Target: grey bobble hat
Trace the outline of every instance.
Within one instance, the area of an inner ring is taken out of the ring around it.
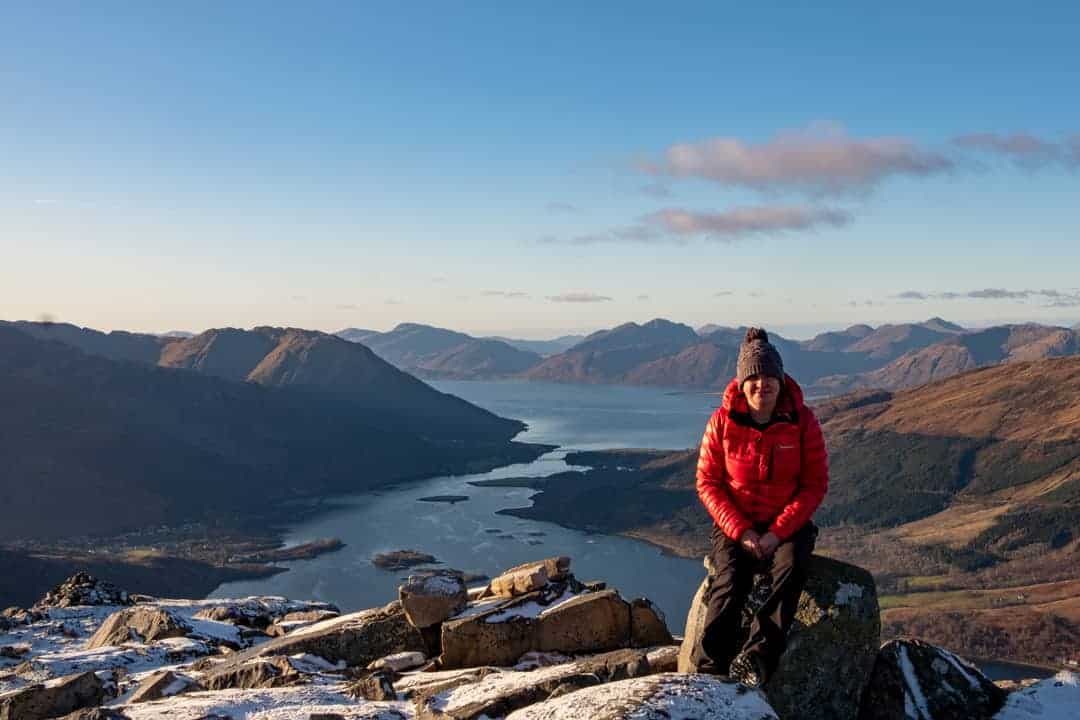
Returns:
[[[760,328],[752,327],[747,330],[745,338],[740,347],[737,363],[737,373],[736,378],[740,388],[746,379],[754,375],[761,375],[774,377],[784,383],[784,371],[782,358],[776,348],[769,341],[766,331]]]

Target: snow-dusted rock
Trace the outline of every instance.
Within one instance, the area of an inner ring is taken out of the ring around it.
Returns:
[[[132,694],[128,697],[127,702],[136,703],[152,701],[190,691],[204,689],[197,681],[190,677],[172,670],[162,670],[154,673],[141,682]]]
[[[277,622],[282,623],[297,622],[314,623],[335,618],[340,616],[340,612],[334,609],[311,609],[309,610],[288,612]]]
[[[368,669],[375,670],[388,670],[394,672],[401,672],[422,666],[427,662],[427,658],[423,653],[415,652],[405,652],[392,654],[379,659],[369,664]]]
[[[506,597],[518,596],[540,589],[549,582],[561,582],[569,578],[570,557],[559,556],[523,564],[510,568],[489,582],[489,592],[495,596]]]
[[[903,720],[908,717],[926,720],[946,720],[954,718],[969,720],[990,720],[1003,705],[1006,694],[971,664],[947,651],[919,640],[901,639],[886,642],[880,650],[861,704],[859,720]]]
[[[86,672],[53,680],[46,683],[32,685],[0,695],[0,720],[36,720],[55,717],[66,714],[83,707],[100,705],[106,699],[106,687],[94,672]]]
[[[467,590],[462,574],[446,570],[437,570],[410,576],[404,584],[399,587],[399,599],[409,622],[416,628],[423,629],[436,625],[462,610],[468,601]]]
[[[280,656],[257,657],[240,664],[227,663],[208,672],[202,676],[200,683],[208,690],[265,688],[279,687],[299,682],[303,676],[293,665],[288,657]]]
[[[305,653],[319,656],[331,663],[343,662],[348,666],[365,666],[377,659],[397,652],[412,651],[424,652],[426,648],[419,631],[408,622],[400,603],[395,601],[385,606],[348,614],[303,627],[284,636],[276,638],[236,655],[230,662],[239,664],[253,657]]]
[[[661,674],[591,687],[515,711],[506,716],[506,720],[622,720],[688,720],[702,718],[713,720],[777,720],[778,716],[769,705],[760,691],[705,675]]]
[[[141,605],[120,610],[109,616],[86,644],[86,649],[94,649],[109,646],[118,646],[131,641],[147,643],[166,638],[184,637],[190,634],[193,628],[186,620],[167,610],[147,605]]]
[[[814,555],[809,566],[807,583],[800,598],[795,621],[788,638],[788,647],[775,674],[764,689],[771,705],[786,720],[815,720],[822,717],[855,717],[880,644],[880,621],[875,582],[872,576],[861,568],[835,560]],[[699,587],[689,610],[678,666],[679,672],[694,672],[702,660],[699,647],[706,611],[703,599],[709,577]],[[758,575],[747,608],[756,609],[768,594],[763,575]],[[742,633],[748,632],[750,615],[747,612]]]
[[[461,683],[438,692],[415,695],[418,719],[472,720],[479,717],[501,717],[517,709],[560,695],[604,682],[647,675],[650,671],[646,654],[639,650],[621,650],[585,659],[525,672],[514,671],[490,672],[475,682]]]

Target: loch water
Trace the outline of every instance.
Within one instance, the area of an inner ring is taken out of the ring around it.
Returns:
[[[310,560],[285,563],[289,570],[274,577],[227,583],[214,590],[213,597],[271,594],[329,601],[346,611],[376,606],[396,598],[397,587],[409,571],[386,571],[371,564],[376,553],[409,548],[435,556],[443,566],[489,575],[522,562],[555,555],[570,555],[574,574],[581,580],[599,579],[618,589],[627,598],[648,597],[664,611],[671,631],[681,633],[692,596],[705,573],[701,561],[675,557],[647,543],[616,536],[586,533],[549,523],[496,514],[498,510],[530,506],[534,490],[522,488],[475,487],[468,483],[475,480],[548,475],[569,469],[564,460],[567,451],[633,447],[640,448],[683,449],[696,446],[709,416],[719,400],[717,395],[650,388],[564,385],[543,383],[446,381],[431,384],[503,416],[523,420],[530,428],[517,439],[560,446],[532,463],[509,466],[476,475],[440,477],[340,498],[335,509],[289,527],[285,539],[289,546],[328,536],[342,539],[345,548]],[[468,500],[454,503],[426,502],[419,498],[439,495],[464,495]]]

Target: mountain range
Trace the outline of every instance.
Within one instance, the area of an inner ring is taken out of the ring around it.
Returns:
[[[422,325],[402,324],[387,334],[351,329],[338,334],[363,344],[396,366],[427,378],[484,379],[514,377],[545,382],[641,385],[709,390],[720,390],[734,374],[738,349],[747,328],[707,325],[697,329],[662,318],[642,324],[628,323],[589,335],[562,351],[542,357],[535,352],[514,352],[509,343]],[[1075,329],[1038,325],[1004,325],[973,331],[937,317],[924,322],[873,326],[859,323],[844,330],[822,333],[808,340],[796,341],[772,333],[771,339],[783,356],[786,368],[813,396],[829,396],[864,388],[901,389],[944,378],[968,369],[1007,362],[1071,355],[1080,351],[1080,333]]]
[[[287,500],[369,488],[377,484],[444,473],[470,471],[538,456],[541,448],[510,442],[525,427],[432,388],[381,360],[365,347],[326,334],[295,329],[211,330],[187,339],[168,339],[122,333],[103,333],[57,324],[7,323],[0,325],[0,454],[6,461],[0,468],[0,539],[115,532],[145,525],[257,515]]]

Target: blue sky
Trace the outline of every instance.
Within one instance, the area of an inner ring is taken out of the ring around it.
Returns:
[[[402,320],[535,338],[661,316],[695,325],[757,323],[798,336],[826,327],[943,317],[973,325],[1026,320],[1073,324],[1080,319],[1080,56],[1075,40],[1080,18],[1076,4],[894,4],[839,3],[798,9],[711,3],[549,3],[538,9],[504,3],[307,3],[289,8],[263,3],[34,3],[6,3],[0,46],[0,319],[51,317],[94,327],[152,331],[275,324],[334,330],[351,325],[386,330]]]

